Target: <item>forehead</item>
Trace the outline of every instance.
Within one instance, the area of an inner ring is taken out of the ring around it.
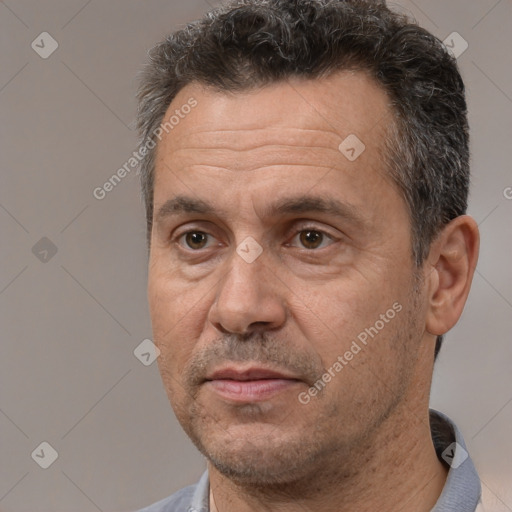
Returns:
[[[157,149],[157,164],[162,155],[166,157],[188,150],[227,150],[219,156],[229,158],[227,151],[235,152],[266,147],[270,158],[292,148],[295,155],[299,157],[314,148],[338,149],[340,143],[354,135],[369,149],[380,149],[385,130],[392,118],[387,93],[364,73],[343,71],[332,74],[328,77],[313,79],[290,79],[248,91],[234,92],[218,91],[197,83],[190,84],[183,88],[174,99],[164,115],[163,123],[170,120],[168,133],[164,132]],[[240,166],[236,156],[232,154],[231,162],[234,170]],[[271,146],[284,146],[273,150]],[[256,150],[254,159],[260,158]]]

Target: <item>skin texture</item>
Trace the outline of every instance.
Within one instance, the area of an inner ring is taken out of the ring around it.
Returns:
[[[447,473],[435,455],[428,424],[428,403],[436,335],[447,332],[459,318],[468,293],[478,253],[478,231],[472,217],[458,217],[442,230],[421,270],[412,261],[409,215],[397,187],[387,176],[381,149],[391,113],[386,94],[361,72],[342,72],[314,81],[296,79],[237,94],[219,93],[194,83],[184,88],[169,106],[168,115],[194,97],[198,105],[158,144],[148,294],[155,342],[160,350],[159,367],[170,402],[183,428],[209,461],[212,510],[233,511],[429,511],[438,499]],[[257,366],[281,372],[289,378],[280,390],[263,399],[234,401],[205,379],[226,365],[241,371]],[[395,303],[401,308],[351,359],[306,405],[298,399],[351,347],[359,334],[377,323]],[[271,211],[276,204],[295,200],[304,205],[306,197],[340,202],[343,215],[316,210],[312,200],[307,211]],[[349,161],[337,148],[349,134],[356,134],[366,148],[355,161]],[[178,211],[166,202],[180,196],[210,204],[210,211]],[[263,249],[259,257],[249,264],[236,249],[246,249],[249,236]]]

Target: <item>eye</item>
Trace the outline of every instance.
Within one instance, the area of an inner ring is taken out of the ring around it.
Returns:
[[[182,234],[178,239],[178,243],[190,249],[194,250],[198,250],[203,249],[207,247],[208,240],[209,234],[201,231],[190,231]]]
[[[293,237],[292,241],[292,245],[294,245],[293,242],[298,238],[299,243],[306,249],[311,250],[323,248],[329,245],[334,242],[333,238],[324,232],[317,229],[311,228],[307,228],[300,231]]]

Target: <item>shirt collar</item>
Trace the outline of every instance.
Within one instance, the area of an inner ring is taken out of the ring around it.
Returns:
[[[195,492],[192,497],[191,504],[187,511],[188,512],[209,512],[209,480],[208,471],[205,471],[196,486]]]
[[[481,495],[481,487],[480,480],[473,463],[467,451],[463,437],[455,424],[446,415],[434,410],[430,410],[430,417],[432,436],[436,451],[440,459],[449,466],[448,476],[442,492],[435,506],[431,512],[474,512],[479,502]]]

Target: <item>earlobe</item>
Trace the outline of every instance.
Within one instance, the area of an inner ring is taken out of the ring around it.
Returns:
[[[428,258],[428,267],[431,274],[427,276],[428,284],[428,306],[426,322],[426,328],[429,333],[435,335],[442,335],[452,328],[460,317],[467,299],[478,258],[479,244],[479,233],[477,225],[474,219],[466,214],[456,218],[446,225],[433,243]]]

